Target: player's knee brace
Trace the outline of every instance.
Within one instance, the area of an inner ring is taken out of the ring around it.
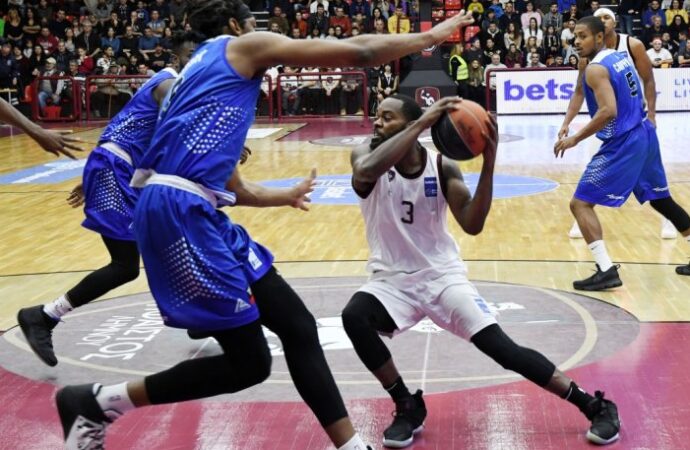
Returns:
[[[362,292],[356,292],[342,313],[342,319],[345,330],[353,344],[356,352],[366,367],[371,371],[378,369],[391,358],[391,354],[379,336],[378,332],[392,333],[395,329],[395,324],[383,306],[373,295]]]
[[[539,353],[531,349],[519,346],[503,332],[499,325],[494,324],[485,328],[473,336],[471,340],[478,349],[490,357],[504,368],[518,373],[539,386],[545,387],[554,375],[555,365]]]
[[[113,279],[122,284],[135,280],[139,275],[140,271],[138,263],[134,264],[127,262],[127,263],[119,261],[113,261],[110,265],[110,267]]]
[[[677,230],[682,232],[690,229],[690,217],[686,211],[670,197],[650,201],[650,205],[658,212],[672,223]]]

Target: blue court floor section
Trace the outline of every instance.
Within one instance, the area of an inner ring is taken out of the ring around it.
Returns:
[[[533,195],[550,191],[558,188],[558,182],[542,178],[512,175],[494,174],[494,198],[499,199]],[[317,204],[340,205],[358,205],[358,198],[352,188],[350,175],[325,175],[317,177],[315,189],[311,196],[312,203]],[[282,188],[290,187],[300,182],[303,178],[290,178],[262,182],[261,184],[267,187]],[[474,194],[479,175],[475,173],[464,174],[466,184]]]
[[[0,184],[10,185],[33,184],[48,184],[57,183],[81,176],[84,167],[86,163],[86,159],[73,160],[69,159],[60,159],[54,161],[34,166],[18,171],[0,175]]]

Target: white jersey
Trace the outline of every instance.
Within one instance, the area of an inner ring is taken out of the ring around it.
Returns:
[[[638,75],[638,79],[642,82],[642,80],[635,64],[635,60],[629,47],[629,41],[631,37],[629,35],[622,33],[617,33],[617,44],[616,51],[623,54],[630,62],[634,71]],[[647,112],[647,103],[646,98],[643,98],[644,108]]]
[[[367,269],[371,272],[398,273],[413,273],[428,269],[440,269],[459,268],[464,271],[464,264],[460,259],[459,247],[449,232],[447,225],[447,214],[448,206],[442,190],[439,166],[441,159],[438,153],[425,149],[426,156],[423,169],[413,176],[400,174],[394,167],[378,179],[373,189],[366,198],[360,200],[361,210],[365,221],[370,253]]]

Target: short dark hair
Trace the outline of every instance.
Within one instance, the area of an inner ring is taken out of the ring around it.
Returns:
[[[578,20],[577,24],[586,26],[591,32],[595,35],[599,33],[605,33],[605,28],[603,23],[599,17],[592,16],[588,16]]]
[[[402,94],[395,93],[389,97],[401,101],[402,103],[401,111],[402,111],[404,117],[410,122],[418,119],[422,116],[423,112],[421,108],[413,98],[409,96]]]
[[[253,17],[250,10],[242,0],[188,0],[186,10],[188,16],[188,20],[192,28],[207,35],[209,37],[214,37],[223,34],[229,20],[234,18],[242,26],[245,21]]]

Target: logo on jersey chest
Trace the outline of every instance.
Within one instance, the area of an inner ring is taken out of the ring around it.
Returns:
[[[436,177],[424,177],[424,187],[425,197],[437,197],[438,193],[438,186]]]

